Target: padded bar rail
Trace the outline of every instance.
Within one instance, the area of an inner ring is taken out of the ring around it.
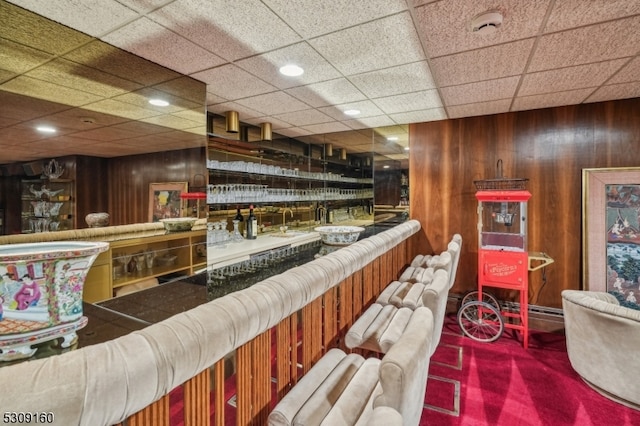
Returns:
[[[19,412],[47,411],[54,412],[57,424],[74,425],[106,425],[118,423],[169,393],[173,389],[219,361],[227,354],[284,320],[375,259],[409,238],[421,228],[418,221],[412,220],[308,263],[258,283],[249,288],[215,300],[128,335],[97,345],[89,346],[60,355],[0,368],[0,383],[12,383],[0,389],[0,398],[3,410]]]

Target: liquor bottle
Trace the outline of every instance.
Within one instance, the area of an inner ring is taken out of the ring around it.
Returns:
[[[237,220],[239,223],[239,231],[243,236],[244,234],[244,218],[241,213],[241,210],[238,206],[237,211],[237,212],[233,220]]]
[[[246,228],[247,232],[246,239],[257,239],[258,228],[257,219],[253,211],[253,205],[250,205],[249,211],[249,215],[247,219]]]

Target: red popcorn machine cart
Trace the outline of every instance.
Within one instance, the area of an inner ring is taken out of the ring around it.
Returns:
[[[465,335],[477,341],[492,342],[500,337],[506,327],[521,331],[524,349],[528,348],[528,272],[545,267],[554,261],[542,252],[528,252],[527,241],[527,204],[531,195],[525,188],[526,179],[512,179],[499,178],[486,180],[475,181],[478,216],[478,290],[466,294],[461,303],[461,307],[458,313],[458,324]],[[491,287],[519,291],[519,311],[502,309],[499,301],[485,289]]]

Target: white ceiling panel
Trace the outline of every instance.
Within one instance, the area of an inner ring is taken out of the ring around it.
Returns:
[[[418,35],[412,23],[409,13],[403,13],[353,27],[310,40],[311,45],[340,71],[345,75],[351,75],[422,60],[426,57],[420,43]]]
[[[505,0],[497,2],[493,0],[449,0],[430,3],[415,9],[419,27],[423,29],[427,49],[432,58],[472,50],[497,44],[501,44],[536,36],[544,19],[550,0]],[[471,30],[471,23],[474,17],[485,12],[494,11],[504,11],[504,25],[500,27],[498,31],[487,33],[475,32]]]
[[[177,0],[152,13],[150,17],[170,30],[213,52],[229,61],[235,61],[241,58],[268,51],[282,47],[300,40],[300,36],[293,31],[285,22],[280,19],[262,2],[258,0],[219,0],[213,1],[191,0]]]
[[[539,41],[529,67],[530,72],[583,64],[634,56],[638,54],[640,33],[640,15],[630,18],[593,25],[542,36]]]
[[[600,86],[606,81],[628,61],[620,58],[620,60],[616,60],[551,70],[547,71],[531,73],[523,76],[522,83],[517,96],[525,96],[537,94],[559,92],[583,88]]]
[[[426,61],[421,61],[383,69],[351,76],[348,78],[357,88],[369,98],[376,98],[432,89],[436,87],[430,72]]]
[[[512,76],[522,74],[525,69],[531,50],[534,44],[534,38],[498,45],[447,56],[436,58],[431,61],[432,69],[435,79],[441,87]]]
[[[297,111],[273,116],[277,119],[289,123],[294,126],[303,127],[312,124],[318,124],[322,123],[333,122],[333,119],[325,114],[317,110],[313,109],[306,109],[308,110]]]
[[[635,98],[640,96],[640,82],[636,81],[636,82],[602,86],[591,95],[585,102],[598,102],[617,99]]]
[[[454,86],[445,87],[441,91],[445,104],[448,106],[464,104],[477,103],[502,99],[512,98],[517,87],[520,77],[516,76],[502,79],[490,80]]]
[[[266,81],[281,89],[333,79],[342,76],[336,69],[306,43],[300,43],[243,60],[237,61],[236,65],[255,75],[259,75]],[[293,77],[288,77],[280,74],[279,70],[282,66],[294,63],[303,68],[304,72],[301,76]]]
[[[212,69],[192,74],[194,78],[207,83],[207,91],[228,100],[240,99],[248,97],[276,91],[278,89],[261,79],[245,71],[233,64],[228,64]]]
[[[507,99],[508,100],[499,100],[480,103],[462,105],[454,106],[447,108],[449,118],[460,118],[474,116],[487,115],[508,112],[510,107],[511,100]]]
[[[319,107],[338,104],[342,104],[350,102],[356,102],[367,98],[350,82],[345,78],[339,78],[318,83],[292,88],[285,91],[287,93],[308,104],[315,108]]]
[[[374,101],[377,106],[386,114],[393,114],[405,111],[410,111],[430,109],[443,106],[436,90],[428,90],[426,91],[422,91],[376,99]]]
[[[637,57],[627,62],[625,66],[614,76],[611,79],[608,83],[622,83],[627,82],[640,81],[640,57]]]
[[[514,100],[512,110],[514,111],[547,108],[567,105],[570,103],[577,104],[583,101],[593,92],[593,88],[586,88],[588,89],[583,89],[561,92],[555,92],[551,94],[537,95],[519,97]]]
[[[640,2],[636,1],[588,0],[590,1],[578,0],[565,0],[559,1],[555,0],[554,4],[545,28],[545,32],[554,32],[592,24],[640,14]]]
[[[303,110],[309,108],[309,105],[303,103],[292,96],[284,92],[275,92],[238,100],[235,102],[260,112],[264,115],[276,115],[284,113]]]
[[[298,0],[294,1],[286,0],[265,0],[264,2],[279,16],[285,21],[297,32],[306,38],[311,38],[370,21],[406,10],[407,6],[404,0]]]
[[[190,74],[222,64],[224,60],[193,42],[170,31],[158,24],[146,18],[140,18],[125,26],[115,30],[101,38],[108,43],[114,45],[151,61],[158,63],[183,74]]]
[[[409,123],[414,123],[443,120],[447,118],[446,112],[444,108],[435,108],[431,109],[417,111],[413,111],[391,114],[388,115],[394,122],[398,124]]]

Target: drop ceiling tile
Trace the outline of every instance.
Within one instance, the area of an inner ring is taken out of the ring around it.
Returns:
[[[20,76],[1,85],[3,90],[15,93],[53,102],[58,102],[62,101],[66,104],[72,106],[77,106],[92,102],[98,101],[100,97],[83,91],[61,86],[44,81],[24,76]]]
[[[110,30],[138,17],[137,13],[131,9],[114,0],[103,0],[98,2],[89,0],[73,1],[73,8],[63,2],[42,2],[38,0],[12,0],[12,2],[30,10],[37,10],[37,13],[67,26],[78,30],[95,37],[99,37]]]
[[[24,74],[30,77],[73,89],[74,88],[80,88],[84,91],[103,97],[111,97],[139,89],[141,85],[98,70],[94,68],[86,67],[64,59],[55,59]]]
[[[422,33],[425,40],[425,48],[432,58],[504,43],[536,36],[544,19],[551,0],[503,0],[497,3],[492,0],[451,0],[431,3],[415,9],[415,14],[417,21],[417,26]],[[471,31],[471,22],[474,17],[484,12],[497,10],[503,13],[503,22],[496,32],[485,34]]]
[[[638,36],[640,32],[640,16],[594,25],[542,36],[539,40],[528,70],[531,72],[576,65],[634,56],[638,53]]]
[[[597,102],[618,99],[622,99],[640,97],[640,84],[639,80],[634,82],[610,85],[607,85],[600,88],[588,98],[585,102]]]
[[[141,121],[162,126],[173,129],[185,129],[193,127],[194,123],[190,120],[187,120],[178,116],[172,115],[164,115],[160,116],[156,116],[147,118],[142,118]]]
[[[299,0],[292,2],[288,0],[265,0],[266,4],[279,16],[287,22],[297,32],[307,39],[370,21],[406,10],[406,2],[401,0],[325,0],[320,2],[316,0]]]
[[[341,72],[345,75],[352,75],[413,62],[425,59],[423,50],[409,13],[400,13],[400,14],[353,27],[310,40],[309,43]]]
[[[259,75],[267,82],[281,89],[308,84],[340,77],[340,73],[329,63],[305,42],[303,42],[272,51],[246,59],[235,62],[237,66],[254,75]],[[295,77],[288,77],[280,74],[279,70],[281,66],[293,63],[303,68],[304,72],[301,76]]]
[[[224,116],[227,111],[237,111],[240,117],[240,121],[242,121],[264,116],[265,114],[235,102],[226,102],[221,104],[209,105],[207,108],[207,110],[213,113]]]
[[[289,95],[283,92],[275,92],[273,93],[264,94],[248,98],[242,99],[235,101],[239,104],[253,109],[265,115],[273,115],[308,109],[309,106]]]
[[[293,128],[281,129],[277,132],[284,136],[295,138],[295,137],[299,137],[303,136],[310,135],[314,133],[309,130],[301,128],[297,128],[291,127]]]
[[[232,0],[213,1],[187,0],[178,0],[149,15],[152,19],[195,43],[208,49],[228,61],[235,61],[241,58],[271,50],[300,41],[301,37],[259,0],[244,0],[240,2]]]
[[[215,91],[217,95],[230,100],[239,99],[259,95],[277,90],[275,87],[253,75],[232,64],[228,64],[205,71],[193,74],[192,77],[204,82]]]
[[[376,98],[436,88],[426,60],[412,63],[356,75],[349,77],[349,80],[369,98]]]
[[[604,21],[612,20],[633,15],[640,14],[640,2],[634,1],[589,0],[591,1],[577,0],[564,0],[555,2],[551,13],[547,21],[544,31],[549,32],[558,31],[592,24]]]
[[[522,83],[517,96],[525,96],[544,93],[549,93],[566,91],[583,88],[600,86],[616,72],[628,60],[622,59],[616,60],[546,71],[531,73],[524,75]]]
[[[437,90],[427,90],[418,92],[404,94],[375,99],[374,102],[382,111],[388,114],[400,113],[410,111],[423,110],[441,107],[442,103],[438,94]]]
[[[514,100],[512,110],[515,111],[536,109],[553,107],[567,105],[578,104],[582,102],[589,94],[593,92],[594,88],[587,88],[583,89],[573,90],[563,92],[549,93],[543,95],[521,96],[518,97]]]
[[[338,122],[332,122],[328,123],[324,123],[304,126],[300,127],[312,133],[317,134],[339,132],[350,130],[347,126],[342,123]]]
[[[209,91],[207,91],[206,96],[206,105],[212,105],[226,102],[229,100],[216,94]]]
[[[475,103],[509,98],[513,97],[520,78],[519,76],[493,80],[489,80],[461,85],[442,88],[441,91],[444,101],[447,106]]]
[[[640,56],[635,58],[629,62],[609,81],[607,83],[611,84],[618,83],[623,83],[627,82],[640,81]]]
[[[512,100],[508,99],[506,100],[500,100],[481,103],[454,106],[447,108],[449,114],[449,118],[458,118],[503,113],[508,112]]]
[[[367,129],[376,127],[393,125],[394,121],[390,117],[386,115],[379,115],[381,116],[370,117],[366,117],[359,119],[347,120],[343,121],[344,124],[355,130],[360,129]]]
[[[393,114],[389,114],[389,116],[395,123],[400,124],[404,124],[424,122],[433,121],[443,120],[447,118],[447,116],[444,108],[435,108],[431,109],[417,111],[413,111]]]
[[[200,46],[170,31],[147,18],[141,18],[108,34],[102,40],[156,63],[184,74],[190,74],[219,65],[225,62],[222,58],[206,50]]]
[[[124,117],[133,120],[139,120],[157,115],[157,112],[128,103],[120,102],[110,99],[106,99],[101,101],[96,102],[82,106],[87,110]]]
[[[136,0],[118,0],[119,2],[136,11],[143,14],[150,12],[156,9],[172,2],[174,0],[142,0],[144,1]]]
[[[22,9],[4,1],[0,5],[0,16],[2,16],[2,25],[0,25],[0,38],[10,40],[22,45],[33,47],[51,54],[61,54],[90,41],[91,37],[72,29],[73,25],[61,26],[52,20],[43,18],[33,13],[24,13]],[[39,15],[50,16],[39,9],[55,8],[63,9],[67,6],[63,4],[53,4],[53,2],[29,1],[14,0],[13,2],[28,10],[36,10]],[[32,30],[37,27],[37,31]]]
[[[40,65],[45,63],[53,58],[53,56],[42,51],[12,42],[8,40],[1,39],[0,46],[0,69],[8,71],[13,75],[26,72]]]
[[[331,80],[288,89],[285,92],[308,104],[313,107],[319,107],[358,101],[366,99],[366,97],[350,82],[345,77]]]
[[[367,100],[363,101],[353,102],[332,106],[322,107],[318,109],[338,121],[342,121],[382,115],[383,111],[372,102]],[[355,117],[350,117],[343,112],[348,110],[359,110],[360,114]]]
[[[312,124],[319,124],[334,121],[332,118],[321,112],[314,109],[308,109],[306,110],[298,111],[282,114],[274,115],[274,118],[289,123],[294,126],[299,127],[303,127]]]
[[[529,39],[480,49],[448,56],[436,58],[431,61],[432,71],[435,80],[441,87],[512,76],[521,74],[524,70],[532,48],[534,44],[534,39]]]
[[[83,65],[99,69],[104,72],[145,85],[153,85],[164,81],[173,80],[182,76],[177,72],[161,66],[129,52],[122,50],[100,40],[95,40],[87,44],[64,55],[63,57],[70,60]]]

